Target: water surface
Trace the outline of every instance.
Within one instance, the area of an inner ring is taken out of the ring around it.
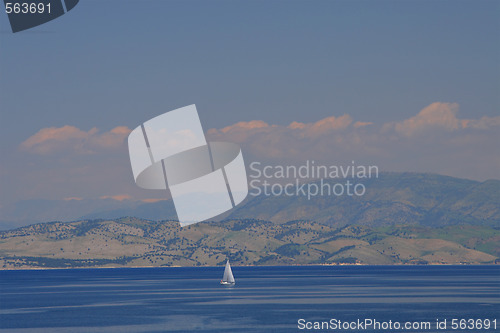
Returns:
[[[0,271],[0,332],[260,332],[305,332],[298,329],[298,320],[315,321],[328,321],[333,318],[343,321],[371,318],[380,321],[428,321],[433,323],[432,329],[425,332],[457,332],[450,329],[437,331],[434,326],[436,319],[486,318],[500,322],[500,266],[308,266],[304,267],[232,267],[237,284],[233,289],[218,285],[225,267],[195,268],[142,268]],[[353,330],[335,330],[340,333]]]

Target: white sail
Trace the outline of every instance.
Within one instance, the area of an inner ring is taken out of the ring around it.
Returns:
[[[223,277],[222,282],[227,283],[235,283],[235,281],[229,262],[229,260],[227,260]]]

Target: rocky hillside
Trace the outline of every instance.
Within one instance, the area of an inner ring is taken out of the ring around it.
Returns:
[[[373,227],[356,225],[337,228],[310,221],[293,221],[280,224],[258,220],[235,220],[201,223],[181,229],[176,221],[157,222],[133,218],[121,218],[113,220],[89,220],[65,223],[60,222],[37,224],[8,231],[0,232],[0,268],[100,267],[145,266],[188,266],[221,265],[227,257],[236,265],[340,264],[344,263],[355,264],[469,264],[492,263],[500,256],[500,230],[491,227],[468,225],[433,228],[424,226],[393,226]]]

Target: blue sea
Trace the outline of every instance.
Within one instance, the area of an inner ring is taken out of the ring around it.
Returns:
[[[252,332],[362,332],[498,332],[500,321],[500,266],[343,266],[241,267],[233,266],[233,272],[237,282],[234,288],[223,287],[219,283],[225,267],[193,268],[144,268],[0,271],[0,332]],[[393,329],[396,322],[400,324],[421,325],[418,329]],[[357,326],[366,320],[379,323],[379,327]],[[463,327],[452,329],[452,322]],[[436,320],[441,323],[441,329],[436,328]],[[431,323],[431,327],[424,327],[426,322]]]

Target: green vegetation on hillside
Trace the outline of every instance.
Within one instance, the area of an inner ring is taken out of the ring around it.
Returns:
[[[310,221],[292,221],[280,224],[252,219],[201,223],[182,228],[174,221],[156,222],[132,218],[123,218],[114,220],[95,220],[64,223],[59,222],[39,224],[8,231],[0,232],[0,268],[100,267],[147,266],[210,266],[223,264],[226,258],[230,258],[234,265],[346,264],[470,264],[493,263],[500,255],[500,230],[486,226],[469,225],[449,226],[434,228],[426,226],[387,226],[373,227],[360,225],[333,227]]]

